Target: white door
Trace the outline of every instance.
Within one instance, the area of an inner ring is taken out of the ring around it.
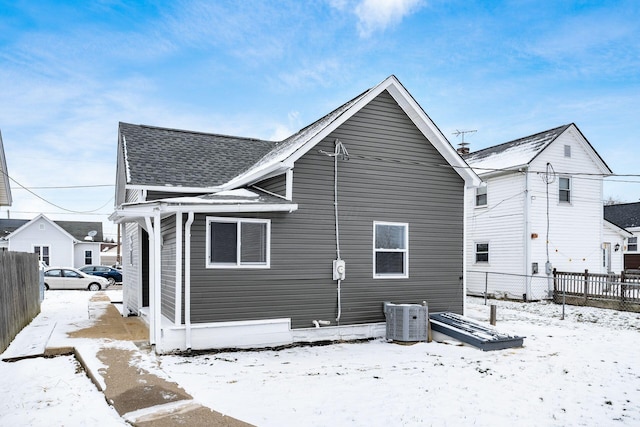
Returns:
[[[603,243],[602,252],[602,264],[603,270],[606,274],[611,272],[611,244],[612,243],[607,242]]]

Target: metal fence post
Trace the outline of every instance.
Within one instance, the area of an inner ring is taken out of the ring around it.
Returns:
[[[487,303],[488,285],[488,272],[485,272],[485,285],[484,300],[485,298],[484,304],[486,307]]]

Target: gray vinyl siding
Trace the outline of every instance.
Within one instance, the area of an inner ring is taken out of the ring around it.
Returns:
[[[295,166],[293,200],[300,208],[294,213],[275,213],[245,216],[271,219],[271,267],[267,269],[205,269],[206,215],[196,215],[192,230],[192,319],[194,323],[291,317],[293,328],[312,327],[312,320],[330,320],[334,325],[337,312],[336,282],[332,280],[332,260],[336,258],[334,219],[334,160],[317,151],[333,152],[336,137],[343,142],[352,157],[347,161],[339,161],[339,207],[341,254],[346,263],[346,278],[342,283],[342,325],[384,321],[382,301],[398,303],[429,303],[430,310],[462,312],[463,298],[461,281],[463,260],[463,224],[464,182],[414,125],[388,93],[384,92],[296,162]],[[373,279],[373,221],[409,223],[409,279]]]
[[[175,217],[172,216],[162,221],[162,229],[161,266],[161,309],[162,315],[173,321],[175,318],[175,295],[176,273],[176,244]]]
[[[273,177],[255,184],[257,187],[278,195],[285,197],[286,195],[286,177],[285,174]]]

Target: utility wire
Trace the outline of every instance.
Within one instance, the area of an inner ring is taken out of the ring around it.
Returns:
[[[103,208],[109,204],[114,198],[113,196],[104,204],[101,206],[99,208],[87,211],[77,211],[65,208],[50,201],[42,197],[30,189],[26,187],[10,176],[4,171],[0,170],[3,174],[17,185],[31,194],[37,198],[52,206],[64,211],[72,213],[81,214],[88,214],[93,213]]]

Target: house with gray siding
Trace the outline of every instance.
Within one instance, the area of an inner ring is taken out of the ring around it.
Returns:
[[[158,353],[195,349],[265,347],[324,340],[368,338],[385,335],[383,302],[428,304],[430,311],[464,312],[464,262],[465,194],[481,182],[397,78],[393,75],[281,142],[123,123],[119,124],[116,187],[116,211],[109,217],[123,228],[124,314],[144,316],[150,327],[150,342]]]

